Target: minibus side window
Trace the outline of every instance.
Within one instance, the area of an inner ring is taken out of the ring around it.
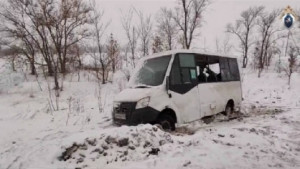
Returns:
[[[196,80],[196,76],[195,61],[194,54],[179,54],[180,67],[181,71],[182,83],[184,84],[188,84],[192,83],[192,80]]]
[[[220,58],[220,65],[221,71],[222,81],[229,81],[233,80],[231,76],[231,74],[229,66],[228,59],[226,58]]]
[[[188,67],[186,68],[191,67],[195,67],[195,65],[194,54],[179,54],[180,66],[181,67]]]
[[[220,66],[219,57],[215,56],[207,56],[209,57],[202,55],[196,55],[196,59],[198,75],[198,81],[199,83],[214,82],[218,82],[222,80],[221,75]]]
[[[206,73],[208,77],[207,78],[207,82],[216,82],[221,81],[221,74],[220,70],[219,57],[211,56],[209,57],[208,58],[208,67],[206,69]]]
[[[176,54],[176,55],[173,62],[170,74],[170,90],[181,94],[185,93],[197,85],[197,74],[195,60],[194,54],[190,54],[178,53],[180,54]]]
[[[237,62],[237,59],[233,58],[220,58],[220,62],[221,70],[222,80],[225,81],[239,81],[240,79],[239,70]]]
[[[240,79],[239,71],[237,61],[237,59],[231,58],[227,60],[229,60],[229,65],[230,71],[232,78],[232,80],[239,81]]]

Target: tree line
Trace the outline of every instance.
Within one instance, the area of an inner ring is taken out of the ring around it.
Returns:
[[[262,72],[265,68],[270,66],[271,61],[275,55],[282,56],[288,56],[288,66],[284,65],[280,65],[282,60],[279,60],[278,71],[280,72],[282,67],[284,72],[288,72],[289,80],[290,81],[291,72],[293,72],[300,66],[297,62],[297,57],[300,53],[299,42],[295,41],[294,38],[299,38],[298,33],[300,26],[300,24],[298,28],[296,26],[292,29],[288,29],[283,26],[283,18],[284,14],[282,9],[275,9],[271,11],[267,11],[264,6],[253,6],[255,7],[250,7],[242,12],[238,20],[233,23],[228,24],[226,28],[226,32],[232,34],[238,38],[242,55],[242,68],[246,68],[248,64],[249,56],[250,56],[253,62],[254,69],[258,69],[258,77],[260,77]],[[294,24],[296,25],[300,12],[300,10],[297,15],[294,11],[294,15],[295,13]],[[281,42],[284,45],[280,45]]]
[[[128,78],[130,74],[124,68],[134,68],[137,60],[142,57],[150,54],[178,48],[188,49],[192,48],[196,38],[200,35],[200,29],[204,19],[204,13],[211,3],[211,0],[178,0],[175,8],[161,8],[155,16],[147,14],[134,8],[121,12],[120,22],[126,38],[126,44],[120,44],[114,34],[108,30],[110,22],[105,19],[105,12],[97,6],[95,1],[81,0],[8,0],[0,5],[0,19],[2,23],[0,27],[2,46],[9,49],[7,53],[12,61],[20,57],[25,58],[25,62],[30,66],[31,75],[37,75],[37,68],[41,68],[46,76],[53,76],[56,91],[61,88],[59,77],[64,76],[69,72],[85,68],[93,70],[96,76],[102,83],[106,83],[110,72],[122,69]],[[264,68],[269,66],[274,55],[284,53],[279,46],[279,40],[286,38],[287,34],[275,24],[282,10],[267,11],[262,5],[258,7],[251,7],[243,11],[238,20],[227,25],[226,32],[238,38],[240,43],[237,49],[241,49],[242,57],[242,67],[246,68],[249,62],[249,57],[253,60],[254,68],[258,70],[259,78]],[[288,56],[294,55],[290,63],[293,70],[297,62],[297,55],[299,55],[299,47],[296,42],[286,52]],[[228,39],[223,42],[224,53],[232,49]],[[93,65],[84,66],[82,62],[88,55],[93,61]],[[216,48],[220,48],[219,40],[216,40]],[[288,36],[296,36],[295,34],[289,32]]]

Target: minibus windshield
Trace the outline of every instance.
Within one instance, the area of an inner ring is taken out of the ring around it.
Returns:
[[[139,88],[146,88],[152,86],[156,86],[161,85],[164,79],[167,68],[168,67],[171,56],[163,56],[161,57],[153,58],[145,60],[145,61],[138,66],[135,73],[131,79],[130,80],[129,85],[130,87]]]

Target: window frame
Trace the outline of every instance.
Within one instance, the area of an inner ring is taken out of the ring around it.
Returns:
[[[222,79],[223,82],[227,82],[240,81],[240,75],[238,63],[236,58],[222,57],[225,61],[226,60],[227,65],[228,69],[227,71],[229,72],[230,78],[231,79],[226,78],[226,80],[223,80],[223,77],[221,73]],[[237,70],[233,70],[233,66],[232,68],[230,64],[231,61],[236,63],[235,66],[236,66],[235,69]],[[220,63],[221,72],[223,70],[221,69],[225,69],[221,67],[222,64],[223,66],[223,62],[221,65]],[[235,71],[238,73],[235,75],[231,72],[233,72]]]
[[[182,54],[187,54],[185,53],[175,53],[174,56],[173,63],[172,61],[172,66],[170,70],[169,77],[169,89],[174,92],[178,93],[183,94],[190,90],[198,85],[197,72],[195,63],[195,67],[181,67],[180,64],[179,55]],[[174,76],[171,76],[173,71],[174,71],[174,65],[177,61],[178,65],[177,65],[179,69],[180,77],[180,84],[173,84],[172,81],[174,80],[172,80]],[[187,69],[189,73],[188,73],[190,81],[190,83],[183,83],[183,79],[182,72],[183,69]],[[196,74],[196,78],[194,79],[192,79],[191,75],[191,71],[193,68]],[[195,60],[195,54],[193,53],[187,53],[193,55],[194,61],[196,64]]]
[[[185,85],[194,84],[196,80],[197,84],[198,83],[197,74],[196,64],[195,55],[197,54],[191,53],[176,53],[174,56],[174,60],[172,64],[172,67],[170,71],[170,85]],[[193,55],[194,63],[194,67],[182,67],[180,61],[180,54],[188,54]],[[172,84],[172,79],[171,75],[174,68],[174,63],[177,62],[178,62],[179,71],[180,75],[180,82],[182,83],[178,84]],[[188,70],[189,77],[190,83],[186,84],[184,83],[183,78],[183,70]],[[194,79],[191,78],[191,72],[192,68],[196,73],[196,78]]]
[[[218,59],[219,66],[221,77],[221,79],[216,81],[208,81],[206,78],[206,82],[200,82],[198,78],[197,78],[198,84],[215,83],[231,82],[240,81],[240,75],[238,63],[236,58],[225,57],[214,55],[196,54],[195,55],[195,60],[197,60],[196,57],[205,57],[205,66],[206,64],[209,68],[209,58],[212,57],[217,57]],[[235,68],[231,68],[231,66],[230,62],[235,62]],[[225,77],[224,74],[224,69],[227,73],[227,75]],[[198,65],[196,61],[196,69],[199,65],[199,63]],[[198,71],[197,73],[197,77],[199,76]],[[226,63],[223,61],[226,60]],[[236,73],[231,73],[234,72]]]
[[[219,56],[208,56],[207,59],[207,66],[209,67],[210,66],[209,61],[209,57],[213,57],[218,59],[218,62],[216,63],[219,63],[219,71],[221,75],[221,81],[208,81],[205,83],[214,83],[223,82],[222,77],[221,71],[220,60],[221,57]]]
[[[240,81],[240,74],[238,65],[237,60],[236,58],[228,58],[228,61],[230,72],[233,78],[233,81]],[[233,66],[230,64],[234,63],[234,66]],[[231,72],[236,72],[234,73]]]

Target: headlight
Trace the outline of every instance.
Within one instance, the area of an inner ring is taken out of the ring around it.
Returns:
[[[150,101],[150,97],[146,97],[141,99],[137,102],[136,107],[136,109],[138,109],[142,108],[147,107]]]

